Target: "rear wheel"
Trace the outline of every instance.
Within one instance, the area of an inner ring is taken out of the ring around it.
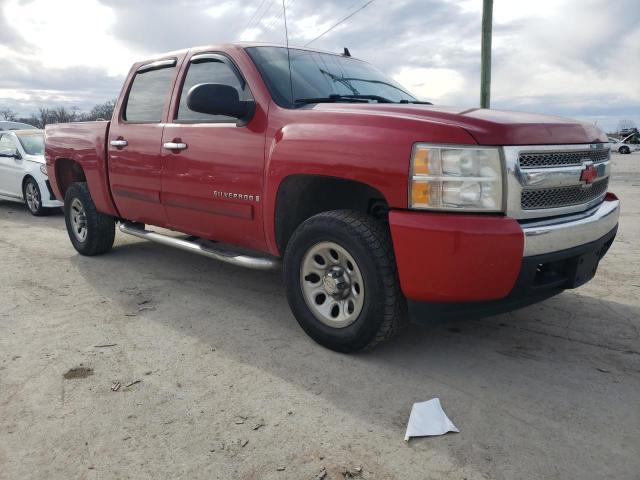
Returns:
[[[106,253],[111,249],[115,238],[115,222],[112,217],[98,212],[88,190],[86,183],[73,183],[66,192],[64,205],[65,221],[69,237],[75,249],[82,255],[91,256]]]
[[[372,347],[380,342],[392,337],[406,320],[406,303],[399,287],[393,249],[388,231],[381,223],[372,217],[355,211],[332,211],[319,214],[305,221],[294,233],[287,246],[284,261],[284,271],[289,303],[297,320],[306,333],[323,346],[341,352],[352,352]]]
[[[619,153],[624,154],[629,154],[630,152],[630,148],[626,146],[621,146],[619,150]]]
[[[23,187],[23,197],[26,205],[30,213],[35,216],[43,216],[49,214],[49,209],[42,206],[42,198],[40,190],[36,180],[29,176],[25,181]]]

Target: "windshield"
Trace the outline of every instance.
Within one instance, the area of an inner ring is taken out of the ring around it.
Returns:
[[[16,134],[25,152],[29,155],[44,155],[44,139],[43,134]]]
[[[387,101],[397,102],[404,101],[414,102],[418,100],[404,88],[369,64],[349,57],[304,50],[290,49],[292,89],[290,80],[287,49],[283,47],[248,47],[247,51],[257,66],[274,99],[280,106],[292,107],[292,90],[294,100],[337,99],[341,96],[346,96],[346,100],[355,97],[367,101],[380,101],[374,97]]]

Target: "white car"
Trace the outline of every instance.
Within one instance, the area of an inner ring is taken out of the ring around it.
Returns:
[[[62,202],[56,200],[49,185],[44,156],[44,130],[31,129],[29,130],[8,130],[0,131],[0,199],[4,199],[24,202],[31,213],[36,216],[41,216],[49,213],[52,208],[58,208],[63,206]]]
[[[631,137],[631,134],[622,140],[610,137],[608,139],[610,144],[610,148],[612,152],[616,152],[622,154],[628,154],[639,149],[639,146],[635,144],[629,144],[624,142]]]

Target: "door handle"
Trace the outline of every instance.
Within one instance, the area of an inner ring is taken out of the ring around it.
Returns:
[[[126,140],[122,139],[117,139],[119,140],[111,140],[109,145],[120,148],[128,145],[128,143]]]
[[[170,150],[183,150],[187,148],[187,144],[183,143],[169,142],[167,142],[163,144],[163,148]]]

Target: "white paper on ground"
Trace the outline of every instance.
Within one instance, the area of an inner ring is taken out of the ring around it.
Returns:
[[[430,436],[442,435],[448,432],[459,432],[458,428],[453,424],[442,409],[439,398],[435,398],[427,401],[413,404],[405,436],[405,441],[408,441],[411,437]]]

